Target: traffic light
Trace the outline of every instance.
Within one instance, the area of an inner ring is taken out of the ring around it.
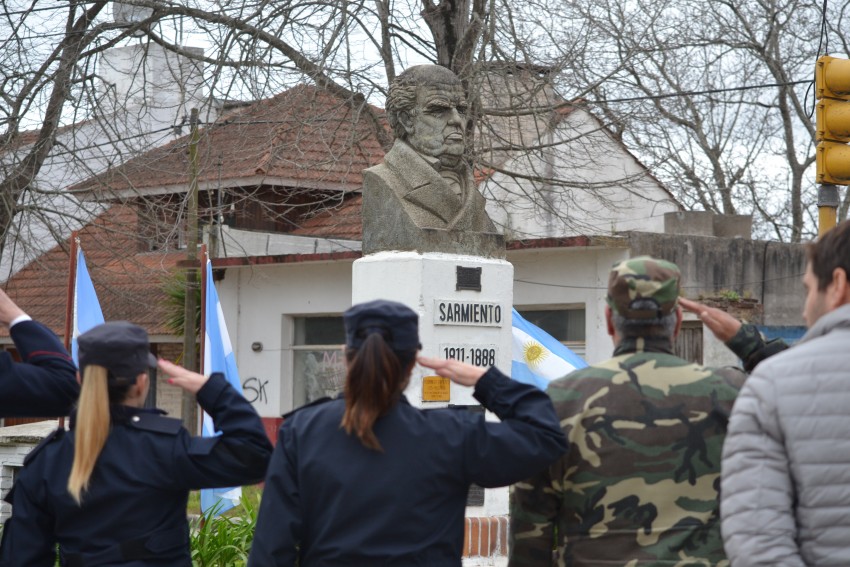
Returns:
[[[823,184],[850,185],[850,129],[850,60],[821,55],[816,64],[816,96],[818,100],[816,113],[816,139],[818,143],[816,157],[817,182]]]

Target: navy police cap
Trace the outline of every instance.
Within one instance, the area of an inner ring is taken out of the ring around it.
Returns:
[[[396,351],[414,351],[421,348],[418,332],[418,315],[412,309],[398,302],[383,300],[376,300],[351,306],[343,315],[346,332],[346,346],[351,349],[359,349],[368,336],[373,333],[381,334],[389,346]]]
[[[156,358],[151,354],[147,332],[137,325],[124,321],[111,321],[97,326],[78,336],[78,353],[79,367],[81,372],[89,365],[98,365],[106,368],[114,378],[135,378],[141,373],[157,365]]]

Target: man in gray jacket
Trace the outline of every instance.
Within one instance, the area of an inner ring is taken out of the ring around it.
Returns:
[[[850,221],[845,221],[808,246],[808,263],[803,281],[807,294],[803,315],[809,329],[798,345],[760,363],[745,384],[735,404],[723,450],[721,494],[722,533],[726,552],[733,567],[762,566],[850,566],[850,280]]]

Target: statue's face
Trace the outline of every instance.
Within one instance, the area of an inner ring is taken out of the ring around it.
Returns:
[[[407,142],[419,152],[432,157],[463,156],[465,143],[464,134],[466,122],[466,103],[463,91],[460,85],[453,87],[439,86],[420,87],[417,92],[417,106],[406,126],[408,133]]]

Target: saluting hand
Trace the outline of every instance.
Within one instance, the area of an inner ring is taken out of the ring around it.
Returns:
[[[0,324],[7,326],[17,317],[24,314],[23,310],[17,306],[5,292],[4,290],[0,289]]]
[[[445,359],[433,357],[427,357],[419,355],[417,358],[418,363],[425,367],[433,369],[441,376],[447,378],[456,383],[465,386],[474,386],[481,377],[486,372],[485,368],[475,366],[452,359]]]
[[[731,315],[719,309],[707,306],[695,301],[680,297],[679,304],[686,310],[695,313],[710,331],[714,334],[716,338],[725,343],[732,339],[738,332],[743,324],[740,321]]]
[[[181,388],[193,394],[197,393],[207,381],[208,377],[203,375],[186,369],[180,366],[163,359],[158,359],[158,365],[159,369],[168,376],[168,383]]]

